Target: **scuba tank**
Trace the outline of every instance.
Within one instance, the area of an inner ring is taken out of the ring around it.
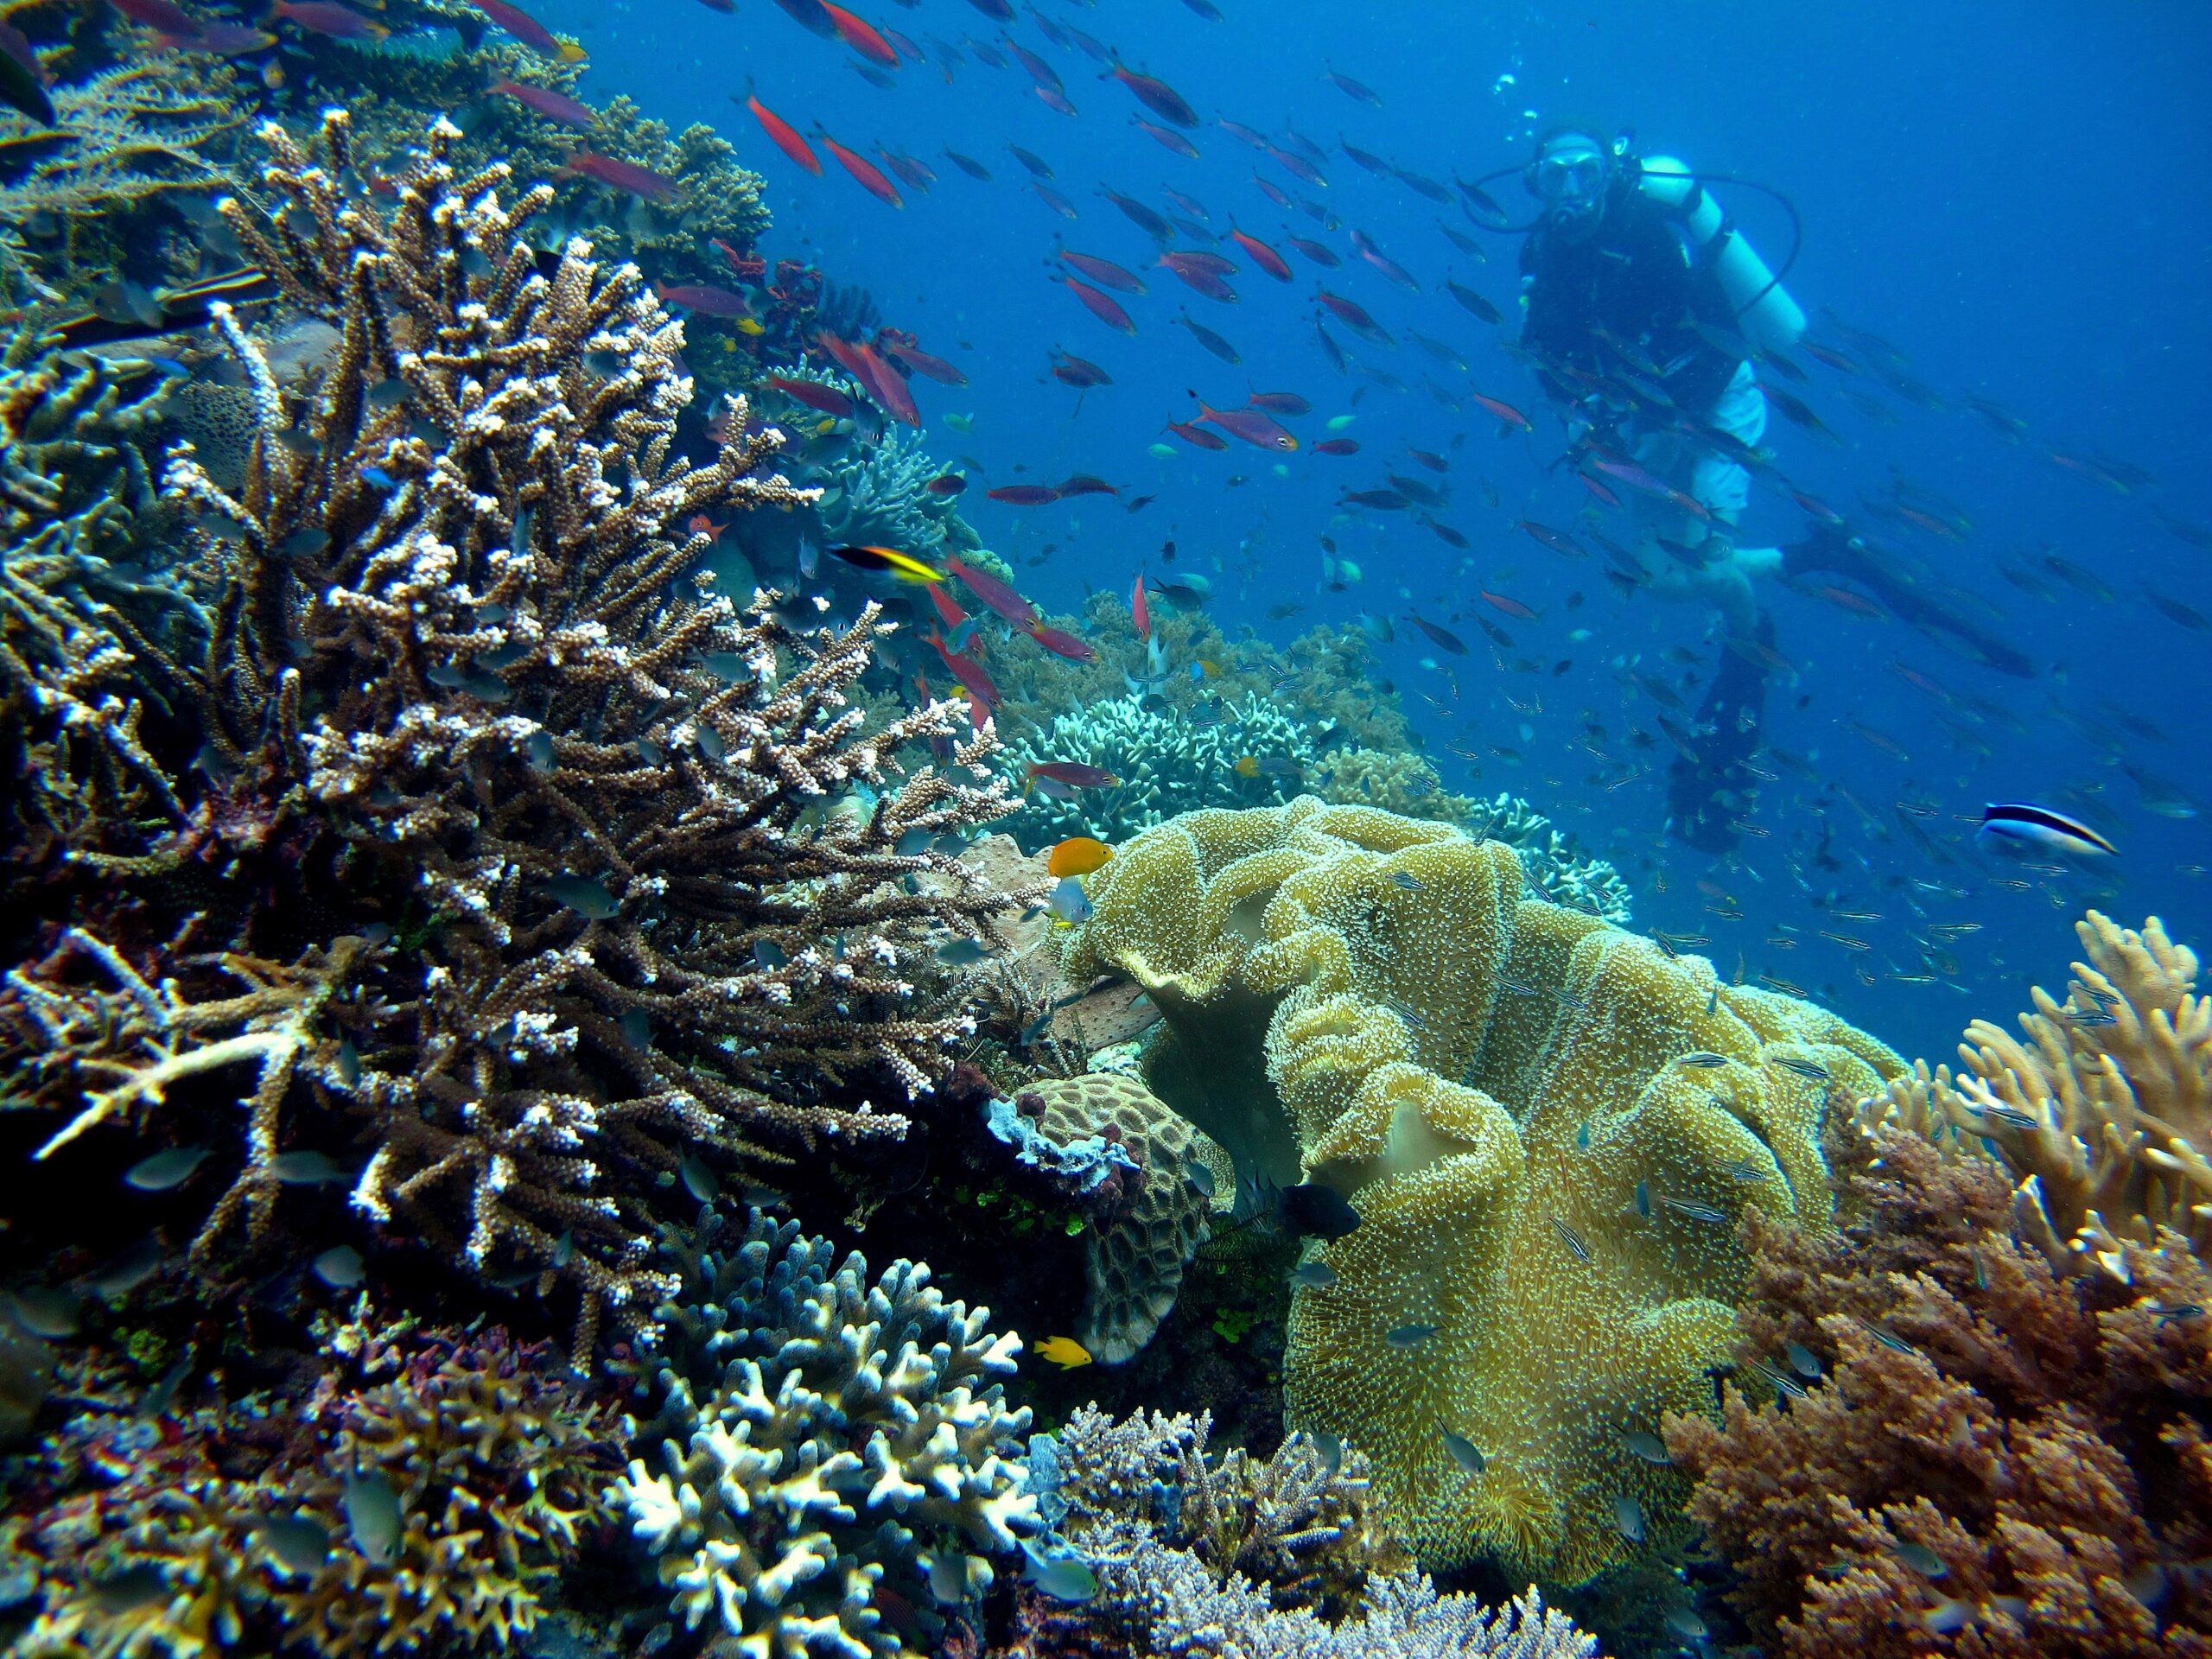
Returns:
[[[1699,258],[1709,262],[1736,315],[1738,327],[1750,343],[1766,351],[1785,351],[1794,346],[1805,332],[1808,318],[1741,232],[1729,220],[1713,194],[1684,162],[1670,156],[1643,158],[1637,188],[1667,208],[1681,225]]]

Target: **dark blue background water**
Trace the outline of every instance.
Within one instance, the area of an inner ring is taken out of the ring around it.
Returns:
[[[1823,828],[1816,791],[1793,775],[1768,788],[1738,863],[1722,867],[1662,841],[1665,746],[1637,756],[1620,740],[1660,711],[1615,671],[1685,643],[1710,653],[1700,610],[1609,592],[1595,567],[1547,554],[1512,528],[1523,515],[1572,528],[1583,492],[1543,466],[1561,447],[1528,373],[1440,288],[1447,270],[1511,312],[1515,239],[1491,235],[1486,268],[1450,247],[1433,225],[1465,219],[1332,153],[1326,190],[1306,188],[1229,135],[1202,127],[1198,161],[1177,158],[1128,124],[1137,102],[1081,52],[1052,47],[1027,14],[1012,33],[1055,65],[1079,114],[1047,110],[1019,67],[906,65],[885,92],[763,0],[727,16],[686,0],[601,6],[547,0],[544,22],[579,32],[593,53],[588,97],[628,92],[664,120],[714,122],[770,181],[771,252],[813,259],[969,374],[960,391],[916,383],[934,452],[982,462],[991,485],[1090,470],[1158,501],[1138,517],[1101,497],[1023,511],[969,497],[985,540],[1017,560],[1058,544],[1024,582],[1047,607],[1071,609],[1087,586],[1126,588],[1167,537],[1223,591],[1216,615],[1278,639],[1365,608],[1402,620],[1382,657],[1454,789],[1523,793],[1622,864],[1637,887],[1639,923],[1712,936],[1715,963],[1794,981],[1908,1051],[1944,1057],[1970,1013],[2008,1019],[2033,979],[2057,988],[2082,897],[2109,884],[2123,920],[2158,911],[2184,937],[2212,940],[2206,821],[2148,812],[2122,763],[2202,791],[2212,635],[2186,631],[2143,601],[2143,583],[2212,613],[2212,556],[2161,528],[2153,511],[2212,521],[2207,494],[2212,283],[2212,16],[2197,4],[1786,5],[1619,0],[1572,7],[1220,0],[1226,21],[1207,22],[1176,0],[1047,9],[1180,89],[1204,117],[1352,142],[1434,178],[1471,177],[1523,159],[1532,111],[1634,127],[1644,149],[1769,182],[1796,201],[1807,235],[1789,284],[1829,342],[1822,307],[1894,341],[1954,407],[1923,410],[1859,380],[1897,412],[1887,427],[1847,408],[1818,365],[1808,398],[1849,445],[1829,450],[1778,418],[1767,436],[1793,478],[1846,508],[1902,475],[1961,503],[1974,520],[1966,539],[1906,543],[1991,607],[2044,672],[2031,683],[1992,676],[1915,633],[1784,591],[1768,594],[1800,683],[1779,690],[1768,738],[1844,783],[1881,821],[1832,804],[1827,820],[1845,873],[1805,872],[1878,925],[1826,919],[1791,871]],[[1214,304],[1156,269],[1132,340],[1104,328],[1050,279],[1054,240],[1141,268],[1157,251],[1096,189],[1103,183],[1162,208],[1170,185],[1281,248],[1285,228],[1336,245],[1346,268],[1274,283],[1230,245],[1240,303]],[[2098,811],[2123,850],[2094,884],[2020,874],[1961,846],[1937,865],[1896,831],[1891,804],[1906,795],[1940,804],[1939,838],[1962,837],[1985,799],[2066,799]],[[817,180],[780,156],[731,96],[750,79],[785,118],[870,153],[878,141],[928,159],[940,182],[897,212],[869,198],[831,160]],[[1147,454],[1192,386],[1225,406],[1257,387],[1310,397],[1302,453]],[[1559,677],[1502,674],[1477,646],[1450,683],[1402,616],[1477,610],[1480,586],[1540,607],[1541,623],[1502,622]],[[1378,485],[1408,443],[1444,453],[1459,438],[1446,519],[1473,540],[1470,563],[1401,513],[1338,520],[1338,492]],[[1313,338],[1315,276],[1370,308],[1402,345],[1351,348],[1414,388],[1392,394],[1332,371]],[[1988,758],[1958,749],[1892,662],[2010,709],[2022,729],[1981,723]],[[996,33],[966,0],[859,8],[926,45]],[[1854,977],[1922,969],[1910,901],[1934,920],[1983,924],[1954,945],[1960,972],[1935,986]],[[2050,600],[2007,584],[1997,563],[2048,544],[2110,587],[2101,601],[2045,574]],[[1423,378],[1507,399],[1538,417],[1536,440],[1505,440],[1472,404],[1455,416],[1421,390]],[[1573,741],[1586,711],[1652,774],[1607,791]],[[2051,448],[2119,457],[2155,474],[2157,487],[2123,496],[2055,466]],[[1009,141],[1046,157],[1082,218],[1067,223],[1032,194]],[[1788,245],[1781,214],[1749,191],[1721,192],[1770,258]],[[1104,365],[1116,383],[1081,397],[1046,375],[1055,345]],[[1789,540],[1805,523],[1788,500],[1761,493],[1741,541]],[[1344,594],[1315,593],[1323,533],[1362,563],[1365,582]],[[1351,256],[1355,226],[1416,275],[1424,291],[1404,294]],[[1271,205],[1249,180],[1255,170],[1340,217],[1337,232]],[[1955,403],[1965,390],[1996,399],[2031,423],[2016,444]],[[1172,320],[1183,307],[1242,349],[1239,369],[1211,358]],[[1364,451],[1344,460],[1310,453],[1339,412]],[[1329,63],[1381,91],[1385,109],[1357,104],[1323,78]],[[1471,779],[1445,744],[1518,749]],[[1457,346],[1471,380],[1404,339],[1411,327]],[[1899,743],[1903,763],[1840,723],[1847,715]],[[948,144],[994,170],[987,186],[943,160]],[[1823,925],[1876,946],[1854,954],[1817,936]],[[1709,914],[1718,892],[1740,902],[1741,922]],[[1952,884],[1961,896],[1897,887],[1912,877]],[[1778,925],[1802,931],[1795,950],[1768,944]]]

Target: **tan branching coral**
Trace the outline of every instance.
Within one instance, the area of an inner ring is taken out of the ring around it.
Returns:
[[[2065,1001],[2034,988],[2035,1011],[2019,1016],[2020,1037],[1984,1020],[1972,1023],[1960,1047],[1961,1071],[1922,1065],[1869,1104],[1869,1115],[1927,1129],[1955,1128],[1963,1144],[1993,1152],[2018,1182],[2013,1207],[2020,1231],[2062,1272],[2093,1270],[2124,1276],[2133,1258],[2121,1242],[2156,1246],[2165,1233],[2180,1235],[2200,1255],[2212,1250],[2212,1001],[2195,993],[2197,957],[2170,939],[2155,917],[2138,933],[2092,910],[2075,927],[2087,960],[2075,962]]]
[[[763,594],[743,613],[697,570],[712,541],[689,519],[805,499],[766,467],[781,438],[732,409],[729,441],[702,464],[678,450],[683,331],[627,266],[605,270],[577,240],[543,261],[521,234],[544,188],[504,201],[505,169],[459,178],[442,124],[379,207],[353,187],[347,118],[330,111],[315,151],[269,126],[270,215],[226,200],[235,232],[294,304],[337,327],[332,362],[304,392],[282,387],[232,316],[216,317],[252,392],[256,429],[241,489],[225,492],[185,454],[170,466],[170,497],[200,522],[206,634],[181,658],[128,639],[130,673],[174,688],[200,719],[195,778],[177,753],[149,756],[154,828],[103,816],[104,867],[160,894],[164,872],[213,867],[244,896],[331,869],[312,906],[258,903],[205,918],[201,936],[257,931],[287,947],[247,956],[301,962],[328,987],[328,1020],[310,1064],[294,1063],[280,1128],[256,1098],[246,1179],[288,1140],[365,1151],[352,1190],[359,1212],[481,1274],[539,1269],[581,1294],[580,1344],[610,1308],[624,1325],[645,1321],[669,1281],[651,1266],[656,1204],[685,1158],[723,1163],[901,1133],[890,1105],[943,1076],[971,1020],[956,999],[924,992],[949,936],[999,943],[995,922],[1019,905],[935,844],[1014,810],[1002,783],[981,788],[900,758],[944,737],[974,766],[995,747],[952,702],[905,712],[869,730],[852,692],[887,629],[873,607],[837,633]],[[335,906],[349,934],[378,941],[333,974],[297,951]],[[101,1122],[148,1093],[100,1106],[49,1087],[39,1103]],[[45,988],[63,1000],[129,993],[111,969],[105,987]],[[160,987],[172,964],[137,962],[141,984]],[[29,1046],[84,1046],[60,1027]]]
[[[2128,1274],[2075,1273],[2012,1235],[2008,1183],[1989,1159],[1948,1157],[1917,1134],[1881,1125],[1840,1154],[1841,1232],[1757,1220],[1745,1226],[1754,1266],[1745,1304],[1738,1376],[1761,1405],[1732,1383],[1720,1419],[1670,1417],[1665,1446],[1698,1482],[1688,1507],[1736,1572],[1732,1594],[1764,1650],[1795,1659],[1957,1654],[1980,1659],[2183,1659],[2211,1654],[2212,1466],[2202,1423],[2212,1383],[2212,1274],[2192,1252],[2118,1241]],[[1777,1377],[1800,1397],[1777,1402]]]

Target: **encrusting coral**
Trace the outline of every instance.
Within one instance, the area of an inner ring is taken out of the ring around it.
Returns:
[[[945,1300],[924,1265],[899,1260],[870,1286],[857,1253],[836,1267],[831,1246],[754,1211],[742,1236],[679,1242],[683,1283],[664,1313],[664,1346],[646,1351],[647,1368],[658,1359],[659,1414],[645,1440],[664,1438],[607,1493],[655,1559],[673,1611],[695,1630],[711,1619],[747,1653],[888,1659],[918,1649],[914,1608],[959,1605],[992,1583],[988,1556],[1008,1554],[1037,1525],[1020,1448],[1031,1413],[1006,1405],[1001,1377],[1013,1374],[1020,1338],[990,1332],[988,1310]]]
[[[1986,1020],[1973,1022],[1960,1046],[1961,1071],[1923,1065],[1893,1083],[1871,1110],[1934,1135],[1955,1129],[1964,1149],[1984,1148],[2000,1160],[2016,1181],[2015,1224],[2059,1272],[2126,1273],[2131,1257],[2121,1241],[2154,1247],[2176,1234],[2201,1256],[2212,1251],[2212,1001],[2194,993],[2199,962],[2192,950],[2171,940],[2155,917],[2139,933],[2093,910],[2075,926],[2087,960],[2077,962],[2063,1001],[2035,987],[2035,1012],[2020,1015],[2021,1038]]]
[[[2172,1233],[2158,1250],[2126,1237],[2113,1244],[2124,1272],[2088,1272],[2015,1235],[2010,1183],[1992,1159],[1952,1156],[1910,1129],[1881,1122],[1847,1135],[1839,1155],[1840,1231],[1752,1217],[1745,1226],[1752,1258],[1739,1351],[1757,1406],[1732,1384],[1719,1421],[1677,1415],[1664,1427],[1667,1450],[1698,1481],[1688,1506],[1736,1574],[1729,1592],[1764,1651],[1795,1659],[1955,1655],[1990,1659],[2184,1659],[2212,1653],[2212,1446],[2205,1415],[2212,1388],[2212,1271]]]
[[[1584,1579],[1644,1541],[1679,1534],[1679,1481],[1631,1452],[1627,1439],[1711,1396],[1705,1368],[1728,1354],[1746,1263],[1732,1225],[1745,1208],[1821,1217],[1830,1204],[1820,1136],[1830,1105],[1866,1096],[1904,1068],[1897,1056],[1834,1015],[1792,998],[1719,982],[1702,958],[1675,958],[1592,917],[1525,897],[1516,854],[1444,825],[1303,798],[1283,809],[1193,813],[1135,838],[1086,884],[1096,912],[1067,944],[1063,968],[1071,983],[1112,973],[1142,984],[1166,1019],[1144,1055],[1147,1083],[1250,1169],[1335,1189],[1357,1213],[1357,1230],[1308,1251],[1334,1278],[1295,1291],[1286,1364],[1290,1422],[1357,1443],[1375,1457],[1378,1489],[1427,1562],[1457,1564],[1490,1552],[1517,1570]],[[1472,1446],[1483,1466],[1471,1473],[1446,1451],[1447,1433]]]
[[[1092,1406],[1077,1410],[1059,1433],[1037,1441],[1033,1465],[1042,1473],[1042,1507],[1070,1548],[1096,1564],[1099,1592],[1091,1607],[1133,1638],[1137,1655],[1217,1656],[1222,1659],[1588,1659],[1598,1644],[1530,1591],[1509,1606],[1491,1611],[1467,1595],[1438,1596],[1427,1578],[1417,1575],[1372,1502],[1365,1457],[1346,1447],[1338,1458],[1295,1433],[1266,1461],[1234,1448],[1216,1463],[1207,1452],[1211,1416],[1139,1413],[1118,1422]]]
[[[326,1017],[302,1036],[283,1090],[262,1072],[240,1169],[214,1219],[265,1215],[284,1141],[368,1151],[352,1179],[355,1210],[487,1276],[537,1269],[580,1293],[579,1352],[606,1312],[639,1323],[667,1285],[650,1264],[655,1205],[686,1157],[723,1162],[903,1131],[873,1097],[918,1092],[946,1071],[969,1015],[918,995],[947,934],[995,943],[995,920],[1017,906],[933,843],[1014,810],[1002,784],[978,789],[927,766],[891,787],[902,751],[965,733],[964,705],[933,703],[867,732],[848,697],[884,632],[872,607],[837,633],[761,597],[743,614],[696,573],[712,538],[679,526],[701,512],[789,505],[806,496],[763,469],[780,440],[733,409],[730,440],[703,466],[677,451],[683,332],[626,266],[606,271],[575,241],[545,270],[521,231],[547,188],[503,203],[504,168],[458,177],[441,123],[380,208],[351,186],[347,120],[328,111],[315,153],[271,124],[264,187],[279,215],[226,200],[232,227],[293,305],[340,331],[332,363],[308,392],[286,391],[230,315],[215,318],[252,390],[257,429],[243,489],[222,491],[186,454],[171,464],[170,496],[202,524],[202,646],[182,660],[127,639],[142,703],[158,687],[196,715],[202,756],[188,786],[184,752],[144,758],[132,815],[93,812],[72,839],[124,891],[161,898],[176,872],[220,871],[231,880],[174,940],[128,946],[94,930],[30,973],[0,1022],[43,1077],[37,1104],[76,1114],[48,1151],[107,1122],[181,1120],[146,1068],[213,1066],[161,1051],[163,1028],[265,1054],[268,1033],[202,1029],[177,1007],[235,996],[237,961],[315,978]],[[168,1001],[103,1025],[101,999],[137,1000],[136,984]],[[107,693],[114,727],[134,732],[138,705]],[[987,730],[955,752],[977,766],[994,747]],[[189,1103],[219,1124],[227,1112],[215,1090]]]

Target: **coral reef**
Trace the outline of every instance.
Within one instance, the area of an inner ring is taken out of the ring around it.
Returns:
[[[1208,1235],[1209,1220],[1230,1208],[1236,1186],[1235,1170],[1226,1152],[1159,1100],[1135,1077],[1097,1072],[1077,1078],[1038,1080],[1017,1096],[1015,1105],[1048,1143],[1065,1148],[1096,1141],[1118,1148],[1130,1162],[1130,1176],[1088,1208],[1085,1248],[1087,1293],[1077,1338],[1100,1363],[1121,1363],[1141,1350],[1173,1306],[1188,1262]]]
[[[1265,1462],[1234,1448],[1216,1465],[1209,1457],[1210,1417],[1139,1413],[1118,1422],[1091,1406],[1077,1411],[1058,1435],[1039,1439],[1032,1466],[1048,1472],[1042,1506],[1074,1548],[1096,1564],[1100,1589],[1093,1607],[1133,1638],[1139,1655],[1246,1656],[1246,1659],[1423,1659],[1431,1655],[1513,1655],[1518,1659],[1588,1659],[1597,1643],[1530,1592],[1494,1613],[1468,1596],[1438,1596],[1427,1579],[1417,1575],[1371,1507],[1365,1458],[1349,1447],[1329,1451],[1295,1433]]]
[[[1013,1374],[1020,1338],[988,1331],[988,1311],[944,1300],[923,1265],[899,1260],[872,1285],[857,1253],[833,1269],[832,1247],[754,1212],[742,1236],[710,1235],[679,1248],[683,1284],[664,1314],[665,1357],[658,1370],[661,1474],[639,1458],[607,1494],[655,1558],[673,1611],[693,1630],[712,1618],[748,1653],[828,1652],[890,1659],[919,1645],[912,1609],[963,1600],[990,1585],[989,1555],[1010,1554],[1037,1523],[1020,1448],[1031,1414],[1006,1405],[1000,1377]]]
[[[312,1394],[280,1402],[264,1395],[196,1406],[151,1436],[125,1408],[75,1418],[48,1452],[56,1468],[79,1467],[82,1491],[65,1488],[31,1516],[22,1537],[39,1574],[39,1615],[10,1651],[27,1656],[270,1651],[281,1644],[347,1656],[503,1647],[536,1625],[560,1569],[575,1559],[614,1451],[605,1409],[584,1398],[543,1345],[516,1344],[501,1330],[415,1332],[364,1306],[353,1321],[329,1331]],[[247,1447],[262,1448],[257,1467],[240,1459]]]
[[[1700,1415],[1669,1418],[1664,1442],[1697,1483],[1689,1508],[1738,1574],[1731,1594],[1764,1651],[1801,1659],[1847,1653],[1874,1659],[1951,1653],[1994,1659],[2211,1655],[2212,1454],[2208,1454],[2206,1403],[2212,1392],[2212,1272],[2171,1232],[2164,1249],[2115,1239],[2126,1273],[2089,1272],[2013,1235],[2010,1183],[1989,1158],[1948,1156],[1915,1132],[1879,1123],[1839,1151],[1840,1232],[1753,1218],[1745,1224],[1752,1260],[1740,1351],[1758,1406],[1732,1384],[1718,1423]]]
[[[1351,1200],[1357,1229],[1307,1252],[1335,1276],[1296,1292],[1286,1366],[1289,1421],[1366,1446],[1390,1511],[1433,1565],[1496,1554],[1516,1570],[1581,1580],[1643,1542],[1680,1535],[1679,1482],[1630,1452],[1625,1439],[1710,1396],[1705,1368],[1726,1355],[1747,1264],[1732,1225],[1746,1208],[1821,1217],[1830,1204],[1821,1143],[1824,1116],[1904,1070],[1897,1057],[1832,1014],[1789,997],[1720,982],[1702,958],[1669,958],[1649,941],[1524,894],[1513,850],[1440,824],[1304,798],[1282,809],[1192,813],[1139,836],[1087,883],[1096,912],[1065,947],[1063,970],[1073,984],[1110,972],[1142,984],[1166,1018],[1144,1054],[1147,1084],[1249,1167],[1332,1188]],[[1473,1473],[1446,1453],[1444,1434],[1460,1435],[1480,1456]]]
[[[802,480],[823,492],[811,511],[816,537],[822,546],[856,543],[896,547],[927,559],[964,551],[977,544],[974,532],[955,512],[953,499],[931,495],[923,486],[945,470],[927,453],[919,435],[908,435],[893,429],[876,442],[843,446],[841,452],[800,474]]]
[[[235,80],[226,67],[174,61],[125,63],[51,91],[57,118],[52,129],[37,127],[11,109],[0,110],[0,266],[28,262],[45,278],[87,292],[95,276],[115,272],[131,219],[156,199],[183,192],[226,191],[237,186],[229,167],[235,134],[246,119],[238,111]]]
[[[2035,987],[2035,1012],[2020,1015],[2021,1039],[1984,1020],[1973,1022],[1960,1046],[1961,1072],[1921,1064],[1910,1076],[1896,1080],[1870,1110],[1936,1135],[1955,1129],[1961,1147],[1993,1154],[2018,1183],[2013,1202],[2017,1226],[2058,1271],[2126,1274],[2131,1257],[2121,1241],[2155,1247],[2171,1232],[2202,1255],[2212,1251],[2212,1001],[2194,994],[2198,963],[2194,952],[2171,941],[2155,917],[2139,933],[2093,910],[2075,927],[2087,960],[2076,962],[2063,1001]]]
[[[381,209],[351,194],[347,118],[329,111],[315,155],[273,124],[264,187],[282,216],[228,202],[231,226],[295,306],[340,332],[330,364],[308,391],[287,391],[231,315],[216,318],[253,391],[257,429],[243,490],[228,493],[185,455],[171,465],[170,496],[201,524],[202,649],[181,659],[127,638],[129,673],[190,710],[202,760],[147,752],[123,693],[102,694],[126,793],[78,816],[69,842],[129,893],[180,908],[188,874],[230,877],[185,931],[213,936],[198,955],[168,933],[52,951],[3,1020],[43,1078],[36,1104],[77,1114],[57,1141],[122,1116],[219,1126],[237,1110],[212,1084],[185,1105],[147,1075],[164,1027],[187,1033],[195,1076],[273,1052],[270,1033],[147,1007],[118,1027],[100,1009],[174,978],[190,1004],[231,1000],[232,961],[296,963],[330,1013],[284,1066],[259,1072],[243,1163],[210,1228],[243,1210],[251,1236],[279,1185],[283,1141],[369,1153],[351,1174],[356,1211],[481,1274],[540,1270],[580,1294],[579,1352],[606,1312],[637,1323],[665,1287],[650,1263],[654,1211],[684,1159],[726,1160],[900,1133],[904,1120],[874,1105],[941,1076],[969,1016],[917,995],[948,932],[995,942],[995,920],[1017,906],[943,851],[898,848],[1004,817],[1013,802],[926,768],[889,787],[901,751],[963,729],[964,707],[938,703],[867,732],[848,697],[883,632],[871,608],[839,634],[764,605],[742,615],[696,575],[710,538],[676,528],[700,512],[792,505],[807,497],[763,468],[779,435],[743,430],[702,466],[673,447],[690,384],[676,359],[683,332],[626,269],[606,272],[574,241],[548,275],[521,232],[548,188],[503,203],[504,168],[458,177],[441,123]],[[37,696],[54,695],[73,667],[29,663]],[[957,752],[971,766],[991,753],[988,732]]]

